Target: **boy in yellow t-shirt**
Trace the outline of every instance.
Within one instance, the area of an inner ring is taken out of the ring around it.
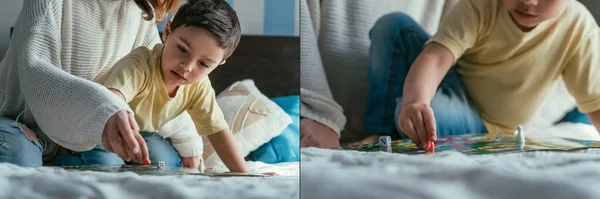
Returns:
[[[239,152],[233,136],[215,99],[215,94],[207,75],[220,65],[230,56],[238,45],[241,34],[240,25],[235,12],[224,0],[199,0],[188,2],[179,9],[171,22],[167,23],[163,36],[164,44],[158,44],[151,49],[139,47],[117,62],[111,69],[94,80],[103,85],[127,102],[135,114],[135,119],[147,144],[151,162],[164,161],[166,166],[181,166],[195,168],[199,167],[202,150],[202,140],[199,134],[206,135],[229,170],[235,172],[248,172],[244,161]],[[162,126],[185,112],[190,114],[198,133],[188,134],[179,132],[169,136],[157,130]],[[93,164],[124,164],[122,159],[98,146],[91,151],[83,152],[82,156],[86,155],[93,160]]]
[[[562,77],[569,91],[576,100],[578,109],[573,112],[584,117],[578,110],[588,114],[590,121],[600,128],[600,31],[593,17],[581,3],[575,0],[460,0],[443,19],[437,33],[430,38],[416,22],[403,13],[394,13],[384,16],[377,21],[370,33],[372,43],[370,49],[370,83],[365,121],[365,131],[372,134],[387,134],[398,131],[401,137],[407,137],[420,147],[426,149],[439,136],[473,133],[494,133],[513,134],[519,124],[526,124],[537,110],[553,82]],[[376,140],[375,136],[369,136],[365,142]]]

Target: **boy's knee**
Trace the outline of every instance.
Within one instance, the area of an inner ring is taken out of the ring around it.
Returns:
[[[160,161],[165,162],[165,166],[177,167],[181,167],[182,165],[182,161],[179,155],[175,150],[171,149],[172,150],[168,150],[162,149],[164,150],[154,151],[154,152],[150,154],[150,161],[157,164]]]
[[[405,13],[401,12],[395,12],[384,15],[378,19],[373,27],[370,31],[370,36],[375,36],[373,35],[381,36],[381,34],[392,34],[396,35],[395,33],[399,31],[400,28],[410,26],[415,26],[419,27],[418,23],[410,16]]]
[[[125,161],[122,159],[116,154],[108,151],[103,148],[103,147],[99,145],[93,149],[89,151],[81,152],[81,159],[85,165],[120,165],[125,164]]]

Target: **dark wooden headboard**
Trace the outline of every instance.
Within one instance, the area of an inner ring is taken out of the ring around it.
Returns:
[[[270,98],[292,95],[299,95],[300,91],[300,41],[299,37],[268,36],[251,36],[243,35],[236,50],[224,65],[220,66],[212,72],[209,76],[216,93],[219,93],[234,82],[245,79],[253,79],[258,89],[265,95]]]

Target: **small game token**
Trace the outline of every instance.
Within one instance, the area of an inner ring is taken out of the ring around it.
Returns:
[[[524,135],[523,128],[520,124],[517,129],[518,132],[516,138],[517,144],[518,144],[520,149],[522,150],[524,149],[525,141]]]
[[[198,169],[200,173],[204,173],[204,172],[206,169],[206,167],[205,167],[203,158],[200,158],[200,162],[199,167]]]
[[[144,165],[148,165],[151,164],[150,160],[144,160]]]
[[[391,137],[389,136],[381,136],[380,135],[379,140],[380,151],[392,152],[391,147]]]
[[[428,152],[435,152],[435,143],[431,141],[429,141],[429,145],[427,149],[425,150]]]
[[[160,169],[164,169],[165,165],[164,161],[158,161],[158,168]]]

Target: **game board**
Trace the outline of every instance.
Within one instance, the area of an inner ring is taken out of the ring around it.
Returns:
[[[600,147],[600,142],[552,137],[540,137],[526,138],[524,148],[520,149],[519,145],[515,139],[516,137],[499,135],[489,135],[467,135],[439,137],[435,143],[436,147],[435,152],[448,151],[457,151],[469,155],[474,155],[532,151],[558,151],[575,152],[585,150],[592,148]],[[419,149],[410,139],[392,140],[392,152],[403,154],[425,154],[425,150]],[[370,144],[355,146],[344,145],[340,149],[347,150],[355,150],[367,152],[374,152],[379,151],[379,143]]]
[[[109,172],[133,172],[140,175],[156,175],[160,176],[167,175],[198,175],[216,177],[231,177],[235,176],[248,177],[268,177],[268,175],[258,174],[248,173],[250,174],[243,173],[239,173],[229,172],[225,173],[213,172],[209,170],[202,172],[198,171],[200,170],[186,168],[165,166],[164,168],[160,169],[155,165],[104,165],[100,166],[67,166],[57,167],[62,169],[71,170],[86,171]]]

